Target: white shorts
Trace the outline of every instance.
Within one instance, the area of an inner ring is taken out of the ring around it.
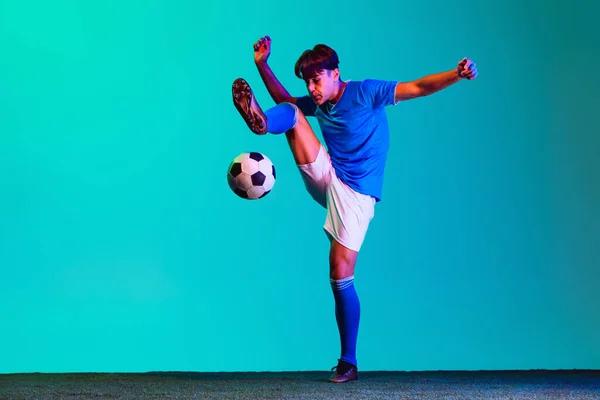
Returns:
[[[322,145],[316,159],[313,163],[298,166],[306,187],[313,199],[326,209],[327,213],[324,228],[330,239],[334,239],[345,247],[358,252],[362,245],[370,222],[374,216],[375,198],[357,192],[341,181],[337,176],[329,155]]]

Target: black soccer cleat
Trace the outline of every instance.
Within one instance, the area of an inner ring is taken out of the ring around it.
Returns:
[[[338,359],[338,365],[330,369],[336,371],[330,376],[329,381],[333,383],[344,383],[356,380],[358,379],[358,374],[357,367],[354,365]]]
[[[252,132],[259,135],[263,135],[267,133],[267,118],[258,104],[248,83],[243,78],[238,78],[233,82],[232,89],[233,102],[236,108]]]

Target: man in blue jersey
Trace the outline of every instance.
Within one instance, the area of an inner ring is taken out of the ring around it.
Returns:
[[[285,134],[292,153],[308,192],[326,211],[324,230],[330,242],[330,281],[335,303],[335,314],[341,341],[341,355],[329,381],[339,383],[358,379],[356,347],[360,314],[360,304],[354,285],[354,270],[358,254],[373,216],[375,203],[381,200],[384,171],[389,144],[389,131],[385,108],[401,101],[429,95],[464,79],[473,80],[478,74],[475,64],[466,58],[460,61],[456,68],[408,82],[369,79],[361,81],[345,81],[340,78],[338,54],[328,46],[320,44],[303,52],[295,64],[295,75],[306,82],[308,94],[298,97],[291,96],[275,76],[267,62],[271,49],[271,38],[266,36],[254,43],[254,59],[259,73],[271,96],[277,105],[263,112],[247,82],[242,77],[235,80],[232,88],[233,102],[248,126],[256,134]],[[307,120],[307,116],[316,117],[321,129],[326,148],[319,141]]]

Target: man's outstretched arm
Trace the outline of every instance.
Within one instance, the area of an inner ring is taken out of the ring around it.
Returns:
[[[254,59],[259,73],[268,91],[272,98],[277,104],[285,102],[295,103],[295,98],[291,96],[274,74],[267,62],[271,49],[271,40],[269,36],[265,36],[257,41],[254,45]]]
[[[443,72],[432,74],[410,82],[401,82],[396,86],[395,93],[395,101],[397,102],[430,95],[443,89],[463,79],[467,79],[471,80],[476,78],[478,74],[475,63],[465,58],[458,63],[458,68]]]
[[[267,89],[275,103],[279,104],[283,102],[295,103],[295,98],[288,93],[290,92],[287,91],[276,77],[267,62],[264,62],[256,64],[260,75]]]

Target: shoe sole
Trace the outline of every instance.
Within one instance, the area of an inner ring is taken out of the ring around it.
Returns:
[[[247,82],[241,78],[237,78],[232,85],[232,93],[234,105],[252,132],[259,135],[264,135],[267,131],[267,120],[265,115],[255,100],[252,90]]]

